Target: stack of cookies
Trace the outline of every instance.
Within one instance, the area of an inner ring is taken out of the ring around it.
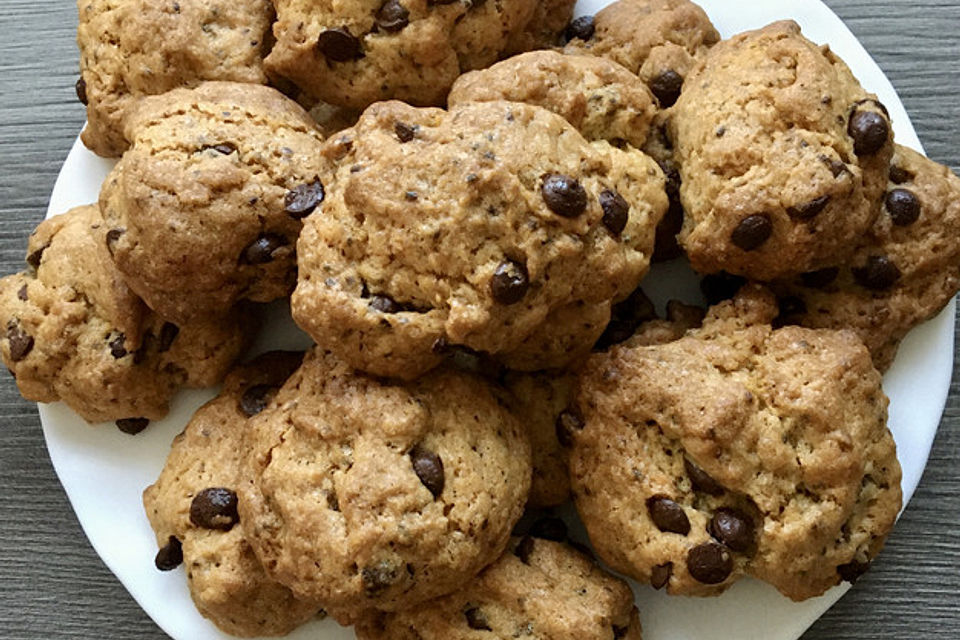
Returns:
[[[283,635],[318,615],[329,615],[364,639],[537,638],[640,639],[640,619],[629,584],[609,574],[550,511],[573,499],[598,558],[615,571],[673,594],[717,596],[742,576],[754,576],[799,601],[860,576],[878,554],[901,506],[900,473],[880,379],[908,330],[939,312],[960,289],[960,178],[894,141],[888,112],[827,47],[812,44],[791,21],[722,40],[703,10],[686,0],[618,0],[595,16],[572,19],[573,0],[375,0],[340,4],[308,0],[80,0],[81,97],[89,114],[83,140],[95,153],[120,159],[102,186],[99,202],[44,221],[29,239],[25,271],[0,280],[0,352],[25,397],[42,402],[62,400],[90,422],[112,421],[130,434],[161,418],[179,388],[223,386],[175,439],[160,478],[144,492],[144,506],[158,540],[157,570],[183,569],[198,611],[236,636]],[[681,256],[701,275],[709,309],[672,301],[661,319],[640,286],[652,263]],[[283,298],[315,346],[306,353],[270,352],[237,365],[257,331],[260,306]]]

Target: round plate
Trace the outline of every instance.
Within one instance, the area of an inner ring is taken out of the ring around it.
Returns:
[[[214,395],[213,391],[182,392],[174,401],[169,416],[133,438],[109,425],[92,429],[63,404],[41,405],[40,415],[51,459],[81,524],[97,553],[158,625],[176,640],[222,640],[228,637],[198,614],[190,599],[182,569],[162,574],[152,566],[157,545],[141,504],[141,492],[159,476],[172,440],[199,406]],[[765,584],[745,578],[720,597],[706,599],[670,597],[647,586],[634,584],[646,640],[794,640],[846,591],[840,586],[819,598],[793,604]],[[889,424],[894,434],[903,470],[903,487],[906,503],[919,482],[947,396],[952,367],[954,301],[937,318],[913,331],[903,344],[894,365],[884,378],[884,387],[891,399]],[[847,63],[867,89],[876,93],[891,111],[898,143],[922,149],[901,103],[889,81],[840,19],[818,0],[738,3],[721,0],[700,1],[724,37],[789,17],[800,23],[807,38],[830,45]],[[48,216],[97,200],[101,182],[113,164],[88,152],[78,140],[67,158],[51,196]],[[644,283],[644,288],[661,305],[669,297],[700,303],[695,279],[683,264],[660,265]],[[257,350],[272,348],[305,348],[310,342],[292,324],[284,307],[277,305]],[[302,627],[288,637],[297,640],[347,640],[355,635],[331,621],[316,621]],[[577,6],[578,14],[593,14],[610,0],[583,0]]]

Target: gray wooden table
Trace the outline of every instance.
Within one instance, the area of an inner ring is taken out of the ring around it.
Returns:
[[[22,400],[9,377],[0,377],[0,639],[68,638],[157,639],[165,637],[97,558],[80,528],[48,459],[35,406]],[[84,114],[74,95],[78,58],[74,43],[76,11],[72,0],[0,0],[0,276],[21,269],[27,235],[41,219],[58,170],[83,122]],[[960,387],[955,380],[924,479],[879,560],[854,589],[804,636],[804,640],[935,638],[960,639]],[[944,0],[827,0],[864,43],[896,86],[931,157],[960,171],[960,3]]]

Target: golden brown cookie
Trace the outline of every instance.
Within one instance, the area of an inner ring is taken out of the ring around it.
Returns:
[[[776,284],[774,288],[781,298],[781,322],[816,328],[853,329],[870,350],[877,368],[884,372],[892,363],[900,341],[912,328],[936,315],[960,291],[960,179],[948,169],[907,148],[898,145],[892,162],[880,217],[846,264],[807,273],[792,281]]]
[[[641,640],[641,627],[632,591],[626,583],[605,572],[581,552],[561,543],[527,537],[511,541],[512,549],[459,591],[415,609],[368,618],[357,625],[356,629],[359,640],[464,640],[478,638],[505,640],[527,638],[534,640]]]
[[[582,421],[572,429],[571,477],[576,505],[597,552],[612,568],[674,594],[717,595],[745,573],[768,582],[795,601],[817,596],[843,580],[853,581],[865,571],[882,546],[901,506],[900,469],[886,421],[887,399],[867,351],[854,333],[789,327],[774,331],[769,324],[777,312],[774,295],[758,287],[747,287],[733,300],[712,308],[702,328],[672,343],[649,347],[617,347],[590,360],[582,373],[576,403]]]
[[[79,25],[76,39],[80,50],[81,78],[77,86],[78,96],[87,107],[88,124],[81,136],[84,144],[99,155],[118,158],[129,145],[124,132],[124,120],[128,108],[143,96],[161,94],[179,87],[192,87],[207,79],[261,84],[266,82],[263,66],[263,57],[271,45],[269,30],[274,15],[269,0],[78,0]]]
[[[844,63],[826,47],[819,47],[802,36],[798,24],[786,21],[733,37],[712,48],[689,78],[670,118],[670,130],[682,181],[680,193],[686,215],[680,241],[695,269],[703,273],[723,271],[762,281],[791,276],[830,265],[849,253],[876,219],[894,142],[886,109],[861,87]]]
[[[475,0],[359,0],[347,3],[324,0],[274,0],[279,18],[273,29],[277,42],[265,63],[269,73],[290,80],[313,97],[335,105],[363,109],[375,101],[396,99],[423,106],[441,106],[455,79],[463,72],[488,66],[508,51],[512,53],[545,40],[553,30],[562,31],[572,12],[573,0],[501,0],[497,2],[479,2]],[[533,26],[530,21],[542,14],[541,4],[546,4],[559,15]]]
[[[441,370],[402,386],[358,374],[328,353],[318,349],[307,355],[304,364],[283,387],[271,405],[250,423],[242,472],[247,481],[239,487],[240,517],[248,539],[271,577],[291,588],[298,597],[316,601],[343,623],[369,609],[398,610],[453,591],[501,555],[526,500],[530,484],[530,448],[521,426],[499,403],[490,386],[481,378],[452,370]]]
[[[200,320],[187,324],[172,324],[156,316],[131,292],[112,263],[105,246],[97,241],[104,223],[96,206],[79,207],[41,223],[30,237],[27,253],[27,270],[0,280],[0,324],[5,332],[0,339],[0,352],[25,398],[39,402],[63,401],[88,422],[115,420],[128,432],[145,427],[148,419],[158,419],[166,415],[168,402],[180,387],[207,387],[217,384],[248,343],[254,323],[249,313],[243,311],[221,321]]]
[[[105,181],[99,198],[106,225],[101,233],[128,285],[162,317],[175,321],[226,315],[238,300],[267,302],[290,294],[296,278],[296,243],[302,220],[324,200],[319,149],[321,134],[307,113],[276,91],[263,86],[211,82],[194,89],[181,89],[143,100],[127,122],[127,132],[132,145]]]
[[[296,599],[290,590],[269,578],[245,538],[237,512],[237,475],[243,454],[242,441],[248,418],[262,411],[279,388],[300,364],[302,353],[271,352],[235,369],[227,376],[220,394],[197,411],[183,432],[175,438],[165,465],[157,481],[143,492],[143,503],[160,548],[156,560],[157,569],[173,570],[182,561],[193,601],[200,612],[228,634],[245,637],[284,635],[316,615],[320,608],[317,604]]]
[[[461,346],[490,354],[514,369],[531,370],[563,366],[588,351],[602,331],[611,303],[629,294],[647,271],[655,227],[667,206],[662,175],[655,163],[640,152],[623,152],[605,143],[588,144],[565,120],[547,110],[529,105],[500,102],[465,104],[450,112],[390,102],[374,105],[362,116],[357,126],[327,141],[323,152],[334,168],[322,214],[308,217],[298,245],[299,281],[291,303],[295,321],[319,343],[360,369],[379,375],[414,378],[443,360],[445,347]],[[561,326],[550,320],[559,315],[567,319]]]

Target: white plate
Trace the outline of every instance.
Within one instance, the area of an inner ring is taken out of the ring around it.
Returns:
[[[213,392],[185,392],[176,398],[169,417],[134,437],[124,435],[111,425],[91,428],[63,404],[41,405],[40,414],[51,459],[82,526],[98,554],[155,622],[176,640],[221,640],[228,638],[198,614],[189,597],[182,569],[162,574],[152,566],[157,544],[141,507],[141,491],[158,477],[174,435],[182,429],[196,408],[212,396]],[[840,586],[822,597],[798,604],[781,597],[773,588],[752,580],[742,580],[721,597],[709,599],[669,597],[644,585],[634,585],[646,640],[794,640],[846,591]],[[903,487],[906,500],[912,495],[921,476],[947,396],[953,361],[954,302],[939,317],[910,333],[883,384],[891,399],[890,420],[904,472]],[[891,112],[898,142],[920,150],[920,144],[901,103],[888,80],[840,19],[818,0],[746,2],[729,0],[700,0],[724,37],[783,18],[797,19],[810,39],[829,43],[870,91],[876,92]],[[89,153],[77,140],[65,163],[52,194],[48,215],[62,213],[70,207],[97,201],[99,186],[113,164]],[[692,301],[697,295],[690,276],[675,264],[660,268],[643,286],[659,301],[678,296],[678,285]],[[258,348],[297,348],[308,344],[279,309],[270,335]],[[328,620],[301,627],[289,638],[335,640],[354,638],[352,632]],[[594,13],[610,0],[581,0],[577,13]]]

